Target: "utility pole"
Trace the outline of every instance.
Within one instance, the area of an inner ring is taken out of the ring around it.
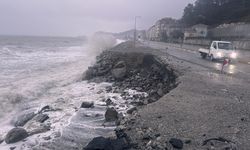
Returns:
[[[134,33],[134,47],[136,47],[137,35],[137,19],[141,17],[139,16],[135,16],[135,20]]]

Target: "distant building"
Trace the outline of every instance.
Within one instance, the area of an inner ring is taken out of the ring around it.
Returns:
[[[160,41],[165,41],[170,38],[171,38],[171,33],[177,30],[178,30],[182,31],[182,27],[178,22],[177,20],[170,18],[164,18],[162,19],[157,21],[153,26],[148,29],[147,33],[147,37],[149,40]]]
[[[192,27],[185,30],[184,35],[184,39],[193,38],[203,38],[207,37],[208,31],[208,26],[203,24],[199,24],[192,26]]]

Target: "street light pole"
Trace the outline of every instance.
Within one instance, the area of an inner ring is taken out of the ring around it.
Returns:
[[[136,47],[137,35],[137,19],[141,17],[139,16],[135,16],[135,20],[134,33],[134,47]]]

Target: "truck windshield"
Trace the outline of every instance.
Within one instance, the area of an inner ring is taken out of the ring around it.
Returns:
[[[229,50],[233,50],[233,45],[230,43],[218,43],[218,48],[220,49]]]

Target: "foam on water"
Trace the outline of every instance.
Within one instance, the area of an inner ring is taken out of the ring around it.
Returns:
[[[93,111],[88,114],[82,113],[86,116],[91,116],[94,114],[102,114],[106,108],[102,106],[102,100],[109,95],[111,97],[115,95],[110,95],[104,92],[100,93],[100,91],[105,91],[105,87],[110,84],[104,83],[100,84],[88,83],[85,81],[81,81],[82,74],[90,65],[94,63],[96,57],[102,50],[114,45],[112,38],[103,43],[103,37],[96,41],[93,40],[87,43],[79,40],[80,39],[66,39],[71,44],[64,43],[65,39],[42,39],[24,38],[25,40],[19,39],[23,37],[18,37],[16,38],[4,38],[0,38],[0,123],[1,127],[0,132],[0,137],[5,135],[13,126],[12,121],[15,116],[20,112],[31,109],[38,110],[43,106],[49,105],[61,111],[56,111],[47,113],[50,117],[49,121],[52,127],[50,131],[45,133],[34,135],[28,138],[26,142],[22,142],[12,145],[8,145],[4,143],[0,144],[0,150],[8,149],[12,146],[17,146],[17,149],[30,149],[36,145],[42,145],[43,137],[50,136],[53,140],[53,135],[59,132],[64,138],[71,136],[67,130],[70,129],[75,128],[77,124],[81,126],[81,128],[88,126],[94,128],[100,128],[100,120],[105,119],[103,117],[95,118],[91,121],[91,117],[87,117],[90,121],[86,118],[82,120],[80,119],[81,111],[77,115],[76,111],[80,106],[81,102],[86,101],[95,101],[98,106]],[[112,129],[106,128],[105,130],[101,129],[91,135],[84,135],[89,138],[79,138],[87,141],[81,141],[84,145],[90,138],[98,134],[100,135],[105,134]],[[15,41],[20,41],[16,43]]]

